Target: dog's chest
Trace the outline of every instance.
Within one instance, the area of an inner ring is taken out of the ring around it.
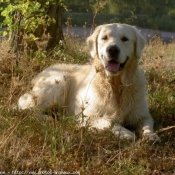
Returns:
[[[80,89],[80,90],[77,95],[76,102],[76,109],[77,109],[76,113],[80,113],[81,112],[86,116],[90,117],[93,116],[98,117],[102,117],[107,116],[112,119],[118,115],[119,115],[119,113],[117,103],[117,99],[116,99],[114,94],[112,93],[106,94],[102,93],[100,94],[93,86],[89,85],[88,85],[84,88]]]

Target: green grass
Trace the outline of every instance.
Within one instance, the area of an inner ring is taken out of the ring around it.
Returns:
[[[140,63],[145,73],[148,83],[147,87],[148,91],[148,99],[151,112],[155,122],[155,131],[159,130],[158,135],[160,136],[162,142],[154,144],[139,140],[132,143],[118,140],[108,131],[105,132],[89,131],[88,127],[82,128],[78,128],[75,124],[72,116],[67,117],[62,116],[57,120],[50,117],[38,117],[35,111],[31,110],[17,111],[10,109],[16,102],[20,95],[28,89],[30,80],[39,72],[46,67],[57,62],[66,63],[85,63],[89,61],[89,54],[85,44],[85,40],[81,39],[76,36],[65,36],[67,47],[63,50],[57,49],[51,54],[55,56],[41,59],[38,55],[36,58],[22,56],[17,67],[15,64],[16,56],[8,52],[10,48],[6,41],[0,42],[0,137],[0,171],[12,171],[16,170],[21,171],[58,171],[72,172],[76,171],[85,175],[89,174],[96,175],[110,175],[114,174],[121,175],[134,175],[171,174],[175,173],[175,128],[165,128],[169,126],[175,126],[175,75],[174,71],[175,67],[175,44],[164,45],[159,40],[150,43],[146,48]],[[167,129],[158,130],[163,128]]]

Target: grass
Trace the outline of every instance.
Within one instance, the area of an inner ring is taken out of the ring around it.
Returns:
[[[50,117],[37,117],[34,111],[30,110],[19,111],[11,110],[11,106],[15,104],[20,95],[30,88],[28,85],[32,78],[39,72],[46,67],[57,62],[66,63],[86,63],[89,59],[89,55],[84,40],[75,36],[65,35],[67,46],[64,50],[55,49],[52,53],[53,57],[46,57],[42,54],[39,54],[35,57],[22,55],[16,66],[16,56],[12,52],[7,41],[0,42],[0,171],[6,173],[17,170],[29,172],[35,174],[40,171],[48,171],[43,174],[54,171],[61,174],[70,172],[74,174],[110,175],[114,174],[121,175],[157,175],[161,174],[170,175],[175,174],[175,86],[175,42],[168,45],[164,44],[158,39],[149,43],[144,52],[142,59],[140,59],[140,64],[144,71],[147,79],[148,99],[151,112],[155,122],[155,128],[162,141],[155,144],[145,142],[141,140],[131,143],[118,140],[108,131],[100,133],[96,131],[91,132],[86,128],[78,128],[73,121],[73,116],[66,117],[62,115],[57,121]]]

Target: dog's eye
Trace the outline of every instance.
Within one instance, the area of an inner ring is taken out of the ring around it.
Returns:
[[[107,34],[106,36],[105,34],[102,38],[102,40],[107,40],[108,38]]]
[[[121,38],[122,41],[125,42],[129,40],[128,38],[124,36],[124,37]]]

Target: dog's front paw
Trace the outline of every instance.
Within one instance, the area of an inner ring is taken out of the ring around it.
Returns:
[[[112,130],[112,131],[116,137],[120,139],[121,140],[134,141],[135,140],[135,136],[134,133],[124,128],[125,127],[114,126]]]
[[[121,132],[118,134],[116,134],[116,138],[117,136],[120,140],[133,141],[135,140],[135,138],[134,134]]]
[[[145,130],[143,133],[143,138],[144,140],[153,141],[155,143],[156,142],[160,142],[160,139],[158,135],[154,133],[150,132],[152,131]]]

